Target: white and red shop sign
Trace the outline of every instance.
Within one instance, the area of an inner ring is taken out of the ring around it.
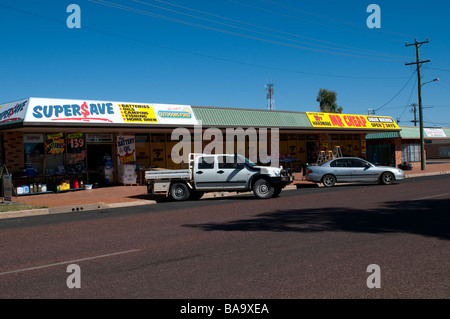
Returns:
[[[30,98],[14,102],[4,104],[0,106],[0,125],[20,121],[24,123],[79,123],[83,124],[94,123],[116,124],[169,125],[196,125],[198,123],[190,105],[154,104],[123,102],[116,102],[96,100],[78,100],[35,98]]]

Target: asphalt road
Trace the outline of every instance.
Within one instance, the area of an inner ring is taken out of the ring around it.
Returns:
[[[268,200],[258,200],[250,196],[183,202],[165,202],[154,205],[0,220],[0,298],[72,298],[219,299],[303,299],[354,298],[375,299],[384,298],[405,299],[416,298],[449,299],[450,292],[450,176],[408,179],[393,185],[348,185],[331,188],[307,188],[282,192],[280,197]],[[380,288],[368,288],[368,281],[381,284]],[[68,281],[73,284],[80,283],[80,288],[68,288]],[[369,265],[379,265],[379,271],[368,270]],[[68,265],[78,265],[75,271]]]

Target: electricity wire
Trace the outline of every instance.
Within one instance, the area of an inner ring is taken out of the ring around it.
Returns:
[[[255,32],[264,35],[275,37],[289,41],[293,41],[309,45],[326,48],[342,50],[349,49],[362,52],[366,52],[367,54],[399,58],[403,59],[408,57],[394,55],[390,55],[380,52],[356,47],[345,45],[338,43],[322,40],[288,32],[278,30],[264,26],[254,24],[214,14],[207,12],[178,5],[166,1],[158,0],[154,0],[154,1],[181,9],[190,11],[237,23],[246,25],[286,35],[326,44],[344,48],[342,49],[329,47],[313,43],[304,42],[277,36],[231,25],[222,23],[214,20],[207,19],[177,11],[154,5],[144,1],[134,0],[130,0],[137,3],[146,5],[188,16],[223,25],[251,32]],[[351,50],[346,52],[352,52]]]
[[[363,56],[356,54],[332,51],[323,49],[312,48],[289,43],[277,41],[231,31],[208,26],[187,21],[182,19],[178,19],[171,17],[153,13],[147,11],[134,8],[111,2],[103,0],[88,0],[90,2],[130,12],[152,17],[164,20],[186,25],[198,28],[222,33],[245,38],[268,43],[278,45],[299,49],[335,55],[338,55],[363,59],[387,61],[394,61],[391,59],[379,57]],[[262,32],[255,32],[258,33]]]
[[[412,73],[410,77],[403,87],[388,101],[380,107],[374,110],[375,111],[377,111],[381,109],[387,105],[393,100],[401,93],[411,80],[415,73]]]
[[[299,71],[297,70],[251,63],[227,58],[204,54],[190,51],[154,43],[147,41],[116,34],[89,27],[84,24],[82,30],[85,30],[101,34],[126,40],[144,44],[180,53],[187,54],[224,62],[271,70],[286,72],[290,73],[333,78],[358,79],[378,80],[395,79],[401,79],[406,77],[379,77],[357,76],[323,73]],[[63,24],[67,24],[65,20],[64,21],[35,13],[1,4],[0,7],[6,8],[12,10],[44,19]]]

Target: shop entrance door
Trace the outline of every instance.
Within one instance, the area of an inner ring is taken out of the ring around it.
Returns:
[[[112,144],[87,144],[87,161],[88,175],[89,183],[93,184],[97,183],[98,185],[103,186],[110,183],[110,178],[107,174],[105,177],[105,171],[107,171],[107,165],[105,168],[105,157],[109,157],[113,158],[112,154],[113,146]]]
[[[388,144],[378,144],[374,145],[370,144],[367,147],[367,159],[374,164],[377,164],[387,166],[395,166],[395,156],[394,145]]]

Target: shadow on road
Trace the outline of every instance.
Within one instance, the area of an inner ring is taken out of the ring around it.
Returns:
[[[450,214],[447,209],[450,205],[450,198],[441,200],[426,200],[404,201],[386,202],[382,208],[370,210],[359,210],[344,208],[334,208],[287,210],[279,210],[257,215],[253,218],[232,221],[225,223],[189,224],[183,226],[197,228],[207,231],[262,231],[285,232],[304,232],[341,231],[365,233],[407,233],[439,238],[439,239],[450,240]]]

